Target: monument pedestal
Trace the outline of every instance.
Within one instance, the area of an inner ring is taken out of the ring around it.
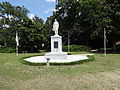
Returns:
[[[51,52],[46,54],[45,53],[45,58],[50,58],[50,60],[62,60],[67,59],[67,53],[62,52],[62,37],[58,35],[53,35],[55,36],[51,36]]]

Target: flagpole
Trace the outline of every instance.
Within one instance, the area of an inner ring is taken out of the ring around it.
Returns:
[[[18,58],[18,45],[16,45],[16,55]]]
[[[18,56],[18,49],[19,43],[18,32],[16,30],[16,56]]]
[[[106,58],[106,31],[104,27],[104,55]]]

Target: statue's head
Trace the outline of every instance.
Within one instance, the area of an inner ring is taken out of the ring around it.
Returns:
[[[57,19],[55,19],[55,22],[57,22]]]

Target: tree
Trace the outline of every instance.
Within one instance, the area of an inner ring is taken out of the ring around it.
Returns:
[[[16,46],[14,45],[15,43],[14,39],[16,30],[18,30],[18,25],[20,25],[22,18],[26,17],[28,12],[28,10],[26,8],[17,6],[16,7],[11,5],[9,2],[2,2],[4,3],[0,3],[0,10],[1,16],[0,14],[1,20],[0,19],[1,23],[1,27],[2,25],[1,29],[1,33],[0,36],[5,40],[1,40],[4,41],[5,44],[3,45],[8,46]],[[8,26],[10,27],[5,27]]]
[[[12,13],[10,12],[13,12],[13,8],[14,8],[11,4],[7,2],[4,2],[0,4],[0,13],[1,21],[0,19],[1,23],[1,32],[0,37],[1,35],[1,41],[3,41],[4,45],[7,46],[7,41],[10,41],[7,39],[11,38],[9,36],[10,31],[7,29],[9,27],[5,27],[9,25],[10,17],[10,16]]]
[[[75,1],[67,0],[60,0],[58,5],[57,6],[58,11],[56,12],[56,16],[59,20],[61,24],[61,33],[64,33],[65,36],[62,37],[66,38],[65,43],[66,41],[67,43],[67,37],[70,32],[70,37],[72,41],[71,40],[71,44],[80,44],[89,45],[90,36],[92,32],[92,28],[93,30],[95,25],[94,18],[94,11],[98,5],[99,1],[97,0],[86,0],[82,1],[74,0]]]
[[[46,22],[45,23],[45,28],[44,26],[45,32],[45,38],[46,36],[45,44],[45,48],[50,51],[51,39],[50,37],[53,35],[52,27],[53,29],[52,25],[53,27],[53,21],[54,23],[55,16],[54,15],[49,17],[48,17]]]
[[[42,49],[42,45],[44,42],[46,38],[45,39],[44,33],[45,29],[44,31],[44,23],[42,19],[39,19],[37,16],[33,19],[35,20],[32,20],[28,18],[24,19],[23,25],[20,27],[20,35],[21,39],[20,37],[20,42],[21,46],[20,44],[21,51],[24,50],[28,51],[29,52],[38,52],[38,50]]]
[[[120,7],[120,2],[117,0],[80,0],[73,0],[75,1],[67,0],[56,0],[59,1],[57,5],[56,4],[57,11],[55,17],[56,18],[57,18],[60,23],[60,32],[62,36],[63,34],[64,42],[68,43],[67,42],[67,38],[68,33],[70,33],[70,37],[72,41],[71,40],[71,44],[82,44],[90,46],[95,48],[99,48],[103,47],[103,32],[104,28],[105,28],[107,32],[107,36],[109,45],[109,47],[112,47],[112,43],[115,44],[115,42],[119,36],[119,19],[120,13],[119,15]],[[98,42],[98,39],[100,43],[96,44],[92,44]]]
[[[0,33],[1,31],[0,36],[4,37],[2,38],[4,39],[8,39],[6,40],[7,46],[14,47],[15,47],[16,43],[15,45],[15,34],[17,30],[18,33],[20,38],[19,42],[20,40],[20,51],[25,50],[29,52],[36,52],[40,49],[42,49],[42,44],[46,39],[44,35],[45,35],[44,32],[45,34],[44,25],[44,21],[40,18],[36,16],[32,20],[28,18],[27,13],[29,12],[28,9],[27,9],[23,6],[24,7],[17,6],[13,6],[9,3],[8,2],[4,2],[0,4],[0,14],[2,18],[0,21],[1,26],[4,26],[4,24],[9,25],[9,28],[3,29],[3,27],[1,27]],[[2,43],[3,43],[2,39],[1,42]]]

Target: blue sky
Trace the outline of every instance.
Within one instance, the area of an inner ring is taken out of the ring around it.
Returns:
[[[9,2],[14,6],[24,6],[30,11],[28,15],[30,17],[34,16],[35,15],[36,15],[41,18],[45,20],[48,19],[46,18],[50,16],[54,13],[52,12],[55,11],[55,0],[0,0],[0,3],[5,1]]]

